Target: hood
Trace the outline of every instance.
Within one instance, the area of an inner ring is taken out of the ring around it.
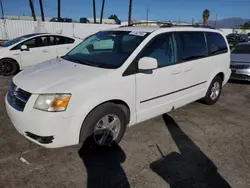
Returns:
[[[92,81],[114,70],[111,69],[107,69],[89,66],[75,63],[59,58],[57,59],[51,60],[37,65],[32,67],[28,68],[21,72],[13,78],[13,82],[22,89],[32,93],[61,93],[59,92],[66,93],[71,92],[73,88],[79,85],[79,84],[83,84],[87,82]]]
[[[0,55],[6,48],[7,47],[0,46]]]
[[[250,63],[250,54],[231,54],[231,62],[248,63]]]

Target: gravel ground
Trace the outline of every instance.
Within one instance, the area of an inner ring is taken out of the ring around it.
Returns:
[[[58,188],[64,188],[121,187],[127,188],[131,187],[142,188],[180,188],[184,187],[209,188],[245,188],[250,187],[250,91],[250,84],[241,82],[231,82],[226,85],[220,99],[216,105],[208,106],[195,102],[166,115],[160,116],[127,129],[125,136],[119,146],[103,151],[95,148],[80,145],[56,149],[46,149],[36,145],[27,140],[16,131],[5,112],[4,97],[8,89],[10,78],[0,76],[0,188]]]

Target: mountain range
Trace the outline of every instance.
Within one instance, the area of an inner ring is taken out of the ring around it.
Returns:
[[[216,28],[235,28],[233,27],[246,23],[244,22],[249,22],[250,20],[250,19],[236,18],[225,18],[227,19],[216,20],[218,21],[213,20],[209,20],[208,23],[209,26],[214,27],[216,26]]]

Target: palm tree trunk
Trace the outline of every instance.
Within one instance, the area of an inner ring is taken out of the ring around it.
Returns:
[[[100,24],[102,24],[103,14],[104,10],[105,0],[102,0],[102,6],[101,11]]]
[[[93,0],[93,11],[94,19],[94,23],[96,23],[96,9],[95,0]]]
[[[44,14],[43,5],[42,0],[39,0],[40,6],[41,16],[43,23],[45,21]]]
[[[37,21],[34,8],[33,0],[29,0],[30,8],[31,8],[32,16],[35,22],[36,21]]]
[[[4,19],[4,12],[2,0],[0,0],[0,5],[1,9],[2,19]]]
[[[58,19],[62,18],[61,17],[60,7],[61,5],[60,0],[58,0]]]
[[[129,0],[129,6],[128,19],[128,24],[133,24],[131,23],[132,9],[132,0]]]

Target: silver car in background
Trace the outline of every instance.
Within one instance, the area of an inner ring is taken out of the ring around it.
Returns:
[[[238,44],[232,49],[231,54],[231,63],[230,67],[232,71],[231,78],[231,79],[238,80],[243,80],[250,81],[250,42],[247,42]]]

